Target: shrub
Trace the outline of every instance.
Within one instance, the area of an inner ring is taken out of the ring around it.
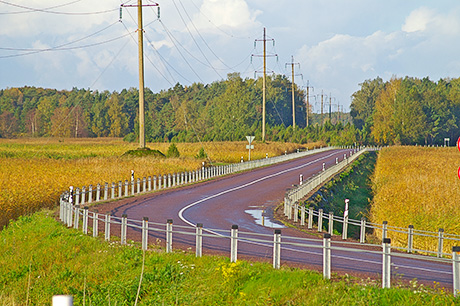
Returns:
[[[180,155],[179,151],[177,147],[173,142],[169,147],[166,156],[169,158],[179,157]]]

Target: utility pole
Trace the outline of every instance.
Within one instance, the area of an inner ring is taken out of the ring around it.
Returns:
[[[333,110],[331,109],[332,103],[332,97],[330,92],[329,100],[330,104],[329,102],[329,119],[331,122],[332,118],[331,111]]]
[[[264,143],[265,139],[265,135],[266,107],[266,56],[267,58],[266,45],[267,40],[266,37],[266,29],[264,26],[263,33],[263,39],[256,39],[255,41],[255,45],[257,41],[262,41],[263,43],[263,91],[262,112],[262,140]],[[268,41],[273,41],[273,45],[274,43],[274,39],[268,39]],[[272,54],[268,56],[277,56],[276,54]],[[251,55],[253,56],[260,57],[260,55]]]
[[[137,5],[128,5],[122,4],[121,7],[138,7],[138,40],[139,74],[139,148],[143,149],[146,147],[145,136],[145,114],[144,91],[145,86],[144,83],[144,66],[143,43],[143,34],[144,30],[143,27],[143,23],[142,10],[143,6],[154,6],[159,7],[158,3],[155,3],[143,5],[142,0],[138,0]],[[159,14],[159,8],[158,9],[158,16]],[[121,18],[121,12],[120,14],[120,20]]]
[[[323,91],[322,89],[321,98],[321,128],[323,125],[323,99],[324,93],[323,95]]]
[[[310,101],[309,102],[310,96],[310,91],[309,80],[307,80],[307,84],[306,101],[306,125],[308,128],[309,124],[309,117]],[[313,91],[315,90],[313,89],[315,88],[311,87]],[[316,97],[315,95],[315,99],[316,101]]]
[[[292,58],[291,63],[287,63],[286,65],[290,65],[291,66],[292,76],[292,113],[293,119],[292,123],[293,127],[293,130],[295,130],[296,123],[295,118],[295,108],[294,83],[294,76],[295,78],[294,67],[295,65],[299,65],[300,68],[300,64],[299,63],[295,63],[294,60],[293,55]]]

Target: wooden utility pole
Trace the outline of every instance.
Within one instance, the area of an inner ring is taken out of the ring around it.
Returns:
[[[265,131],[266,111],[266,29],[264,26],[263,33],[263,108],[262,129],[262,140],[264,143],[265,139]]]
[[[144,69],[143,46],[143,32],[142,9],[142,0],[138,0],[138,32],[139,66],[139,148],[146,148],[145,137],[145,113],[144,108],[145,110],[144,99]]]
[[[139,148],[146,148],[145,135],[145,113],[144,90],[145,87],[144,82],[144,66],[143,43],[143,31],[144,33],[143,24],[143,15],[142,17],[143,9],[142,11],[143,6],[154,6],[159,7],[159,3],[154,3],[143,5],[142,0],[138,0],[137,5],[132,5],[122,4],[120,10],[120,21],[121,19],[121,11],[123,7],[137,7],[138,11],[138,40],[139,74]],[[159,9],[158,11],[158,19],[159,17]]]
[[[292,122],[293,128],[294,131],[296,126],[295,113],[295,97],[294,92],[295,94],[294,85],[294,77],[295,79],[294,66],[297,65],[301,66],[300,65],[299,63],[295,63],[294,60],[293,55],[292,58],[291,63],[285,64],[291,66],[292,77],[291,75],[292,83],[292,112],[293,120]]]
[[[263,39],[256,39],[255,42],[260,41],[264,42],[263,43],[263,72],[262,70],[263,76],[263,92],[262,99],[263,97],[262,104],[262,141],[265,141],[266,115],[266,59],[267,55],[266,48],[266,44],[267,40],[266,35],[266,28],[264,28],[263,31]],[[271,54],[267,56],[278,56],[275,54]],[[274,39],[267,39],[273,41],[273,45],[274,43]],[[250,56],[260,56],[258,55],[254,55],[254,54]]]

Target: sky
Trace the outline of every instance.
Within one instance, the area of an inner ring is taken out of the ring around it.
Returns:
[[[160,14],[158,19],[158,8],[153,1],[144,0],[143,16],[144,24],[145,86],[155,92],[168,89],[179,83],[186,86],[197,82],[207,84],[227,78],[227,74],[237,72],[244,78],[262,77],[263,32],[266,28],[267,72],[285,75],[291,79],[291,61],[296,62],[294,82],[304,90],[309,85],[314,113],[320,111],[320,93],[331,99],[334,108],[340,105],[348,112],[352,96],[364,80],[380,77],[385,81],[393,77],[428,77],[432,80],[460,77],[460,1],[456,0],[315,0],[159,0]],[[118,92],[125,88],[138,87],[137,7],[124,6],[120,20],[120,5],[136,5],[138,1],[116,0],[0,0],[0,89],[27,86],[61,89],[82,88],[101,91],[106,90]]]

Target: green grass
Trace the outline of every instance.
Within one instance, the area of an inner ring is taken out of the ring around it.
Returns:
[[[145,255],[145,266],[140,293],[139,305],[346,305],[435,305],[460,304],[457,300],[442,290],[435,290],[417,286],[411,289],[380,289],[378,282],[335,276],[332,281],[323,280],[321,273],[284,267],[275,271],[270,264],[242,261],[230,263],[228,258],[215,256],[196,258],[191,251],[176,251],[167,255],[159,246],[151,245]],[[76,305],[134,305],[142,269],[143,253],[136,245],[121,246],[116,242],[108,243],[99,238],[89,237],[74,229],[68,229],[54,219],[52,211],[41,211],[33,215],[21,217],[0,232],[1,249],[0,256],[0,305],[50,305],[52,296],[58,294],[71,294]]]
[[[349,218],[359,220],[363,217],[368,217],[370,206],[373,197],[372,190],[372,184],[371,179],[374,172],[377,156],[377,152],[366,152],[351,164],[351,166],[327,183],[306,202],[306,207],[313,207],[317,210],[322,208],[325,213],[333,212],[337,216],[343,216],[345,205],[344,199],[349,199]],[[351,236],[359,237],[359,229],[355,227],[350,227],[349,230]],[[333,227],[338,233],[342,234],[342,223],[336,222]],[[327,219],[324,226],[327,228]]]

